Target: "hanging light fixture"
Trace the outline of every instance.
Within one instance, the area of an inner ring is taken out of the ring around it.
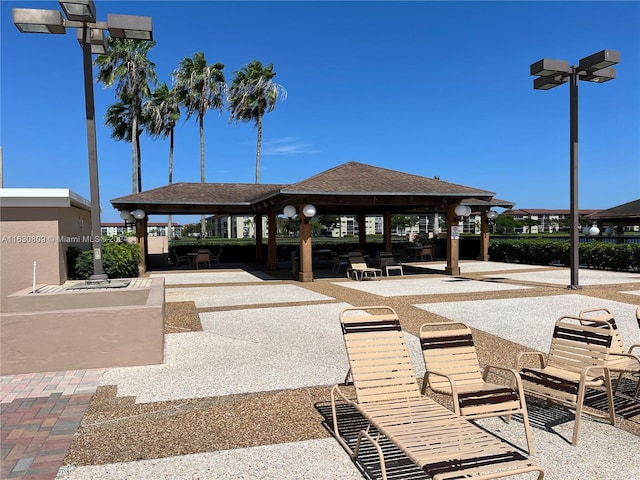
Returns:
[[[303,207],[303,213],[307,218],[311,218],[315,216],[316,214],[316,208],[313,204],[308,204]]]
[[[487,215],[487,218],[491,220],[495,219],[498,215],[498,213],[497,212],[493,210],[489,210],[486,215]]]
[[[141,209],[136,209],[131,212],[131,215],[137,219],[138,220],[139,220],[143,219],[146,215],[146,213]]]
[[[469,216],[471,213],[471,209],[468,205],[459,204],[455,206],[454,212],[458,217]]]
[[[296,214],[296,210],[295,206],[291,205],[286,205],[283,210],[284,215],[288,218],[293,218]]]
[[[598,236],[600,233],[600,229],[594,224],[589,230],[589,234],[592,236]]]

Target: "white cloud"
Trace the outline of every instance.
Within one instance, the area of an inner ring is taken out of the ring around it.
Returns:
[[[300,142],[298,138],[294,137],[285,137],[278,139],[269,141],[263,143],[262,150],[262,155],[290,155],[313,154],[320,153],[320,150],[314,149],[311,145]]]

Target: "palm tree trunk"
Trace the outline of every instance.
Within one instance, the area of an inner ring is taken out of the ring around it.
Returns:
[[[137,124],[137,118],[133,115],[132,124],[132,178],[132,193],[137,193],[137,183],[138,173],[137,150],[136,142]]]
[[[201,114],[199,119],[200,133],[200,149],[201,163],[200,167],[201,173],[201,183],[205,183],[205,154],[204,135],[203,114]],[[205,239],[206,229],[206,215],[202,213],[201,218],[201,239]]]
[[[169,167],[168,184],[172,184],[173,169],[173,165],[174,143],[174,131],[172,127],[170,134],[170,146],[169,163]]]
[[[261,151],[262,129],[262,117],[258,117],[257,122],[257,131],[258,129],[257,138],[256,163],[256,167],[255,176],[256,180],[255,183],[258,184],[260,183],[259,179],[260,169],[260,157]]]
[[[140,138],[138,135],[136,138],[137,161],[137,176],[138,192],[142,192],[142,182],[141,177],[142,179],[141,170],[141,153]]]
[[[170,135],[170,142],[169,165],[169,169],[168,182],[170,186],[172,184],[173,166],[174,141],[174,130],[175,129],[171,128]],[[172,225],[172,215],[169,213],[167,221],[167,247],[172,237],[172,231],[171,229]]]

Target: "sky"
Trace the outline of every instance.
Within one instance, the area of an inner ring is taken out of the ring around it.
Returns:
[[[171,84],[171,75],[181,60],[202,50],[208,63],[223,62],[226,81],[251,60],[274,64],[275,79],[288,93],[264,119],[260,183],[291,184],[350,161],[355,161],[495,192],[497,198],[515,202],[515,208],[569,209],[569,89],[567,84],[548,91],[534,90],[529,66],[542,58],[565,60],[574,66],[584,57],[605,49],[620,51],[617,78],[603,84],[579,83],[579,209],[605,209],[640,198],[640,1],[495,1],[375,1],[260,1],[97,1],[97,19],[105,21],[108,13],[152,16],[155,45],[148,53],[160,81]],[[4,188],[65,188],[90,199],[82,55],[73,29],[62,35],[21,34],[12,23],[11,8],[61,9],[57,1],[3,0],[0,4],[0,140]],[[257,132],[253,123],[230,123],[228,111],[210,111],[205,117],[206,182],[254,183]],[[116,101],[115,89],[95,84],[95,101],[102,222],[121,221],[110,200],[131,193],[131,145],[114,139],[104,121],[105,109]],[[200,182],[200,146],[197,120],[183,115],[175,131],[174,182]],[[141,149],[143,191],[168,184],[169,140],[143,135]],[[178,217],[174,221],[185,223],[193,219]]]

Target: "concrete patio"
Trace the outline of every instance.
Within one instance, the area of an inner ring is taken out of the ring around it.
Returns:
[[[640,343],[640,333],[634,317],[640,291],[640,274],[581,271],[585,287],[579,292],[565,290],[569,269],[522,267],[487,262],[461,263],[464,277],[456,278],[430,273],[365,282],[331,278],[303,284],[237,268],[151,274],[165,278],[167,303],[195,305],[202,330],[165,334],[165,362],[160,365],[116,368],[75,373],[78,378],[92,378],[81,392],[55,387],[63,377],[37,376],[30,385],[17,376],[2,377],[2,411],[19,403],[58,396],[56,401],[81,393],[91,397],[90,408],[81,416],[65,456],[58,454],[57,479],[96,479],[357,479],[366,478],[322,425],[330,386],[343,381],[348,367],[337,315],[342,307],[387,304],[398,310],[418,378],[424,372],[417,335],[420,323],[447,319],[468,322],[473,329],[482,362],[513,366],[518,351],[533,349],[548,350],[551,326],[557,317],[587,308],[606,307],[613,311],[626,344]],[[547,479],[568,480],[590,478],[609,480],[640,478],[640,400],[631,398],[632,382],[627,379],[616,396],[617,426],[584,417],[578,447],[568,444],[574,419],[566,410],[534,401],[529,406],[536,452],[533,457],[544,467]],[[55,478],[34,476],[46,451],[3,449],[3,478]],[[519,419],[507,424],[498,419],[480,420],[479,424],[521,449],[526,448]],[[8,425],[3,421],[3,443],[20,438],[20,424]],[[394,478],[428,478],[407,464]],[[598,406],[598,393],[593,393],[592,405]]]

